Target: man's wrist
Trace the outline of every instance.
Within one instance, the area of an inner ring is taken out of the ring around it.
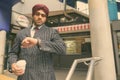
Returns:
[[[37,46],[40,46],[41,40],[37,38]]]

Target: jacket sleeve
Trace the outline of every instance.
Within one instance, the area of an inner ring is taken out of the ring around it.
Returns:
[[[59,34],[57,30],[54,30],[53,34],[52,32],[52,37],[50,41],[42,40],[39,41],[41,42],[37,45],[39,45],[39,49],[45,52],[49,53],[62,54],[66,54],[66,46],[63,40]]]
[[[15,39],[14,42],[14,43],[10,51],[9,50],[8,61],[8,62],[11,67],[11,64],[16,62],[18,58],[18,54],[20,50],[20,40],[19,36],[20,38],[19,34],[17,34]]]

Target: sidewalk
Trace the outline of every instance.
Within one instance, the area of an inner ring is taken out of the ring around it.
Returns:
[[[15,80],[15,78],[12,78],[3,74],[0,74],[0,80]]]
[[[56,71],[55,69],[56,80],[65,80],[66,76],[67,78],[68,70],[66,69],[57,69]],[[75,71],[71,78],[71,80],[85,80],[87,71],[81,71],[77,70],[79,71]],[[0,75],[0,80],[16,80],[17,76],[14,75],[14,74],[7,72],[9,71],[5,71],[3,72],[5,73]],[[120,76],[117,76],[117,80],[120,80]]]
[[[56,80],[65,80],[66,76],[67,78],[68,70],[66,69],[57,69],[56,71],[55,69]],[[71,80],[85,80],[86,76],[86,71],[75,71],[72,77],[71,76]],[[16,80],[17,76],[14,75],[14,74],[7,72],[9,71],[4,71],[4,74],[1,74],[0,79],[1,80]]]
[[[4,80],[16,80],[17,76],[13,74],[6,70],[5,69],[3,74],[1,74],[0,78],[0,80],[2,80],[1,78],[3,75],[5,78],[6,79],[2,79]]]

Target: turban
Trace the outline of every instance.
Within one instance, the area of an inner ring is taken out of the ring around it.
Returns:
[[[49,13],[49,10],[47,6],[43,4],[37,4],[33,6],[32,11],[32,16],[39,10],[43,10],[45,13],[47,17]]]

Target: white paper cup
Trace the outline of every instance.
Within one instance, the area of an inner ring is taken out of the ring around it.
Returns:
[[[16,64],[19,68],[23,69],[24,73],[25,72],[26,66],[26,61],[24,60],[20,60],[16,62]]]

